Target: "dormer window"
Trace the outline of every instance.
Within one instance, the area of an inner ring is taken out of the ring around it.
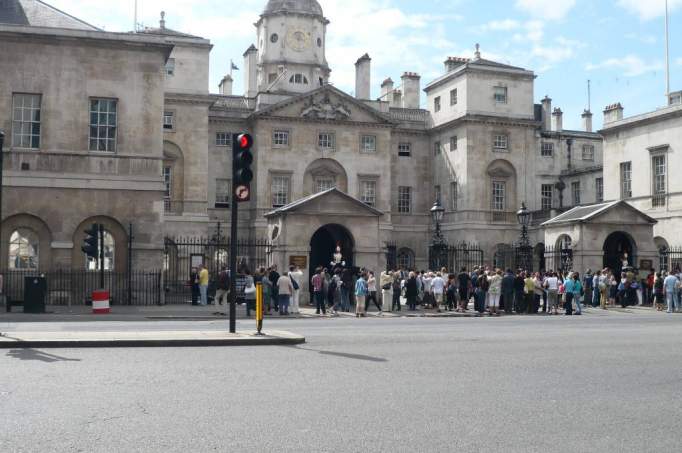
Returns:
[[[307,78],[302,74],[296,74],[292,75],[289,81],[289,83],[294,84],[303,84],[307,85],[309,83]]]

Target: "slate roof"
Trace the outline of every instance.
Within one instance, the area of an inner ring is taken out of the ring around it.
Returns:
[[[623,207],[632,210],[644,218],[651,223],[658,223],[656,220],[650,217],[633,207],[628,203],[624,201],[616,201],[614,202],[602,203],[593,205],[576,207],[542,224],[542,226],[549,226],[557,224],[570,223],[583,223],[593,219],[606,212],[616,207]]]
[[[302,206],[315,199],[324,197],[330,194],[334,193],[342,197],[347,199],[361,207],[369,211],[373,214],[379,216],[383,216],[382,212],[343,192],[335,188],[333,188],[302,198],[282,207],[276,209],[266,214],[265,217],[268,217],[296,210],[296,208]]]
[[[40,0],[0,0],[0,23],[13,25],[71,29],[93,31],[101,31],[100,29],[60,10]]]
[[[198,36],[185,33],[164,27],[163,28],[153,27],[148,27],[142,30],[137,33],[156,35],[163,36],[180,37],[184,38],[205,39]]]

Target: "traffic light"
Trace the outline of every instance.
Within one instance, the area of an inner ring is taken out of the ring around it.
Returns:
[[[84,244],[81,249],[89,258],[98,259],[99,257],[99,240],[100,224],[92,224],[91,228],[85,230],[85,236]]]
[[[253,145],[253,140],[252,136],[246,133],[233,135],[233,183],[235,198],[237,202],[244,202],[250,200],[250,194],[251,190],[250,185],[253,179],[253,172],[251,168],[254,158],[253,154],[251,149]]]

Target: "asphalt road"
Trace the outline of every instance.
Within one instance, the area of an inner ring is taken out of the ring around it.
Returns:
[[[270,325],[307,335],[308,344],[297,347],[272,347],[79,350],[13,350],[0,352],[0,449],[4,452],[207,452],[678,452],[682,441],[682,316],[611,313],[579,317],[525,317],[469,319],[322,319],[282,320]],[[171,323],[135,323],[134,328],[167,328]],[[172,323],[174,328],[197,328],[197,323]],[[222,328],[224,323],[201,323],[201,328]],[[52,324],[53,330],[73,327],[65,324]]]

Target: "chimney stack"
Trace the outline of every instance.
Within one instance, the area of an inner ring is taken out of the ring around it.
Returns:
[[[618,121],[623,119],[623,115],[624,109],[620,102],[615,104],[612,104],[607,106],[604,111],[604,123],[610,123]]]
[[[449,57],[444,61],[445,69],[446,73],[452,72],[459,67],[468,63],[470,60],[466,58],[454,57]]]
[[[552,130],[558,132],[562,132],[563,130],[563,113],[560,108],[555,108],[552,113],[553,119],[553,126]]]
[[[222,95],[231,96],[233,93],[233,79],[228,73],[222,80],[219,85],[219,93]]]
[[[252,44],[243,55],[244,57],[244,96],[251,98],[255,97],[258,91],[257,82],[257,61],[258,51],[256,47]]]
[[[389,107],[395,107],[400,108],[402,105],[402,91],[398,89],[393,91],[392,94],[388,94],[391,98]]]
[[[542,129],[545,131],[551,131],[551,126],[552,104],[552,99],[545,95],[545,98],[541,101],[542,105]]]
[[[593,132],[593,124],[592,119],[593,115],[592,114],[589,110],[585,110],[581,116],[582,116],[583,129],[585,132]]]
[[[393,80],[389,77],[382,82],[381,87],[381,96],[380,101],[392,102],[392,95],[394,84]]]
[[[420,76],[416,73],[410,72],[406,72],[401,76],[403,92],[403,108],[418,109],[420,106]]]
[[[367,53],[359,58],[355,64],[356,68],[356,72],[355,95],[357,99],[366,100],[370,99],[371,69],[371,59]]]

